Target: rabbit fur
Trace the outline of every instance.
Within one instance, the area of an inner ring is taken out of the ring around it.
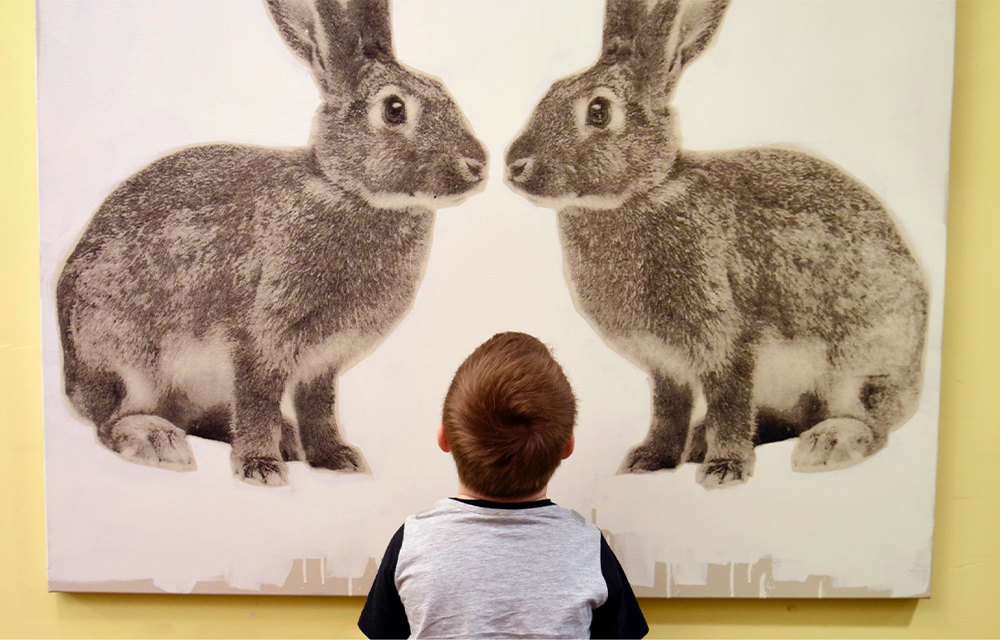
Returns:
[[[885,447],[889,432],[905,423],[917,409],[929,302],[924,275],[886,208],[867,187],[830,163],[796,151],[772,147],[699,153],[681,149],[671,97],[681,73],[711,42],[726,13],[727,0],[607,0],[601,56],[593,68],[554,82],[506,153],[507,184],[537,204],[557,210],[565,270],[577,309],[610,345],[648,373],[653,394],[649,435],[629,452],[619,471],[639,472],[673,468],[688,461],[700,462],[696,477],[707,489],[746,482],[754,470],[754,444],[797,435],[791,464],[798,472],[837,469],[855,464]]]
[[[95,424],[99,441],[129,461],[182,471],[195,468],[187,433],[230,442],[233,474],[248,483],[272,486],[287,484],[287,461],[304,460],[313,467],[345,471],[366,471],[362,454],[343,440],[336,419],[336,377],[376,347],[410,309],[428,257],[436,208],[456,205],[485,185],[487,153],[441,82],[402,66],[393,55],[389,0],[267,0],[268,12],[286,44],[311,70],[321,96],[308,147],[280,149],[221,143],[187,148],[156,161],[123,182],[99,207],[65,265],[56,289],[64,360],[65,390],[76,410]]]

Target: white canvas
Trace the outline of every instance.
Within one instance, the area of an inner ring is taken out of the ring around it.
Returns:
[[[853,468],[823,473],[793,473],[789,463],[794,440],[758,446],[755,473],[745,485],[708,492],[695,481],[695,464],[649,474],[617,474],[620,462],[650,427],[650,390],[646,374],[607,346],[575,309],[565,280],[555,215],[514,194],[502,181],[504,152],[552,81],[591,65],[599,52],[603,4],[596,0],[394,0],[393,21],[396,54],[402,62],[442,80],[491,154],[486,191],[437,214],[429,261],[412,309],[383,343],[339,379],[339,417],[344,437],[363,452],[371,474],[333,473],[291,463],[287,487],[256,487],[238,481],[229,470],[229,445],[189,437],[199,470],[183,474],[127,463],[97,444],[92,426],[74,413],[64,395],[54,293],[60,270],[93,212],[118,183],[159,157],[188,145],[221,141],[283,147],[305,145],[318,96],[307,69],[290,54],[268,19],[263,3],[247,0],[140,2],[40,0],[38,8],[40,205],[49,581],[53,590],[364,594],[386,543],[404,518],[456,490],[455,466],[434,442],[444,393],[457,366],[474,347],[500,330],[531,332],[553,348],[579,398],[576,451],[556,472],[548,494],[559,504],[576,510],[605,530],[639,596],[921,596],[929,594],[939,396],[954,11],[952,1],[734,0],[715,42],[686,72],[674,101],[685,147],[700,150],[780,144],[830,160],[866,184],[886,203],[926,273],[931,303],[921,402],[916,416],[891,435],[887,449]]]

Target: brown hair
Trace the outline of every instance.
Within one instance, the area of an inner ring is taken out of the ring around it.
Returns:
[[[537,339],[524,333],[509,332],[498,334],[478,347],[459,367],[446,395],[443,412],[443,421],[461,482],[484,497],[509,500],[531,496],[544,488],[559,465],[572,436],[576,413],[576,400],[563,371],[544,344]]]

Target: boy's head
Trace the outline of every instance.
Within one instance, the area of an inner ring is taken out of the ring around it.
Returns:
[[[535,338],[523,333],[509,332],[496,335],[478,347],[459,367],[446,396],[443,413],[443,448],[453,454],[461,484],[485,497],[503,500],[513,500],[532,496],[543,490],[560,462],[572,452],[576,402],[571,387],[562,370],[545,345]]]

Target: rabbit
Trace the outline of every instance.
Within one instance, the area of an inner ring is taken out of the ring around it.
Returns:
[[[706,488],[740,485],[753,474],[756,443],[797,436],[791,459],[793,471],[837,470],[860,462],[885,447],[889,433],[915,414],[920,395],[929,295],[922,270],[883,203],[867,187],[833,164],[794,150],[767,147],[699,153],[681,148],[671,97],[683,70],[711,44],[728,7],[728,0],[607,0],[601,53],[595,66],[553,83],[505,154],[505,183],[537,205],[556,210],[565,271],[576,308],[610,346],[649,374],[652,394],[651,423],[647,437],[629,451],[618,472],[648,472],[698,461],[696,479]]]
[[[485,186],[488,153],[441,82],[400,65],[393,53],[389,0],[267,0],[268,13],[285,43],[310,69],[322,96],[307,147],[283,149],[221,143],[189,147],[155,161],[120,184],[96,211],[61,271],[56,294],[63,352],[65,392],[76,410],[95,424],[98,441],[127,460],[166,469],[191,470],[196,467],[186,435],[198,435],[230,443],[233,475],[251,485],[287,485],[287,461],[303,461],[318,469],[369,472],[361,452],[343,440],[336,419],[336,377],[376,347],[410,309],[428,258],[436,209],[459,204]]]

